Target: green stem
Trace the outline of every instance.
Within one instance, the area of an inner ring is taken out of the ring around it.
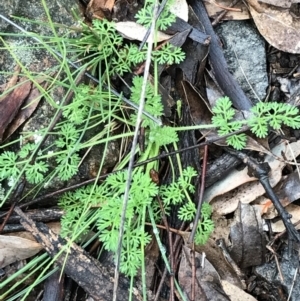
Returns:
[[[143,297],[143,301],[147,301],[147,294],[146,279],[146,275],[145,258],[145,252],[146,244],[145,246],[143,239],[141,242],[141,249],[142,267],[141,266],[142,274],[142,285]],[[143,208],[142,217],[142,223],[143,227],[145,227],[146,217],[146,210],[147,208],[144,204]]]
[[[178,131],[198,130],[199,129],[211,129],[218,128],[213,124],[206,124],[204,125],[194,125],[190,126],[174,127],[175,130]],[[240,120],[242,121],[237,121],[239,122],[241,126],[245,124],[248,124],[248,120]],[[229,122],[228,125],[229,126],[233,124],[236,124],[236,121],[232,122]]]
[[[163,259],[167,269],[169,273],[171,273],[171,269],[170,264],[167,258],[166,253],[165,247],[163,245],[160,239],[159,231],[156,225],[156,224],[151,206],[148,206],[148,211],[151,222],[151,224],[153,228],[153,232],[155,236]],[[187,301],[187,300],[180,287],[176,279],[174,279],[174,282],[179,294],[182,299],[182,300]]]

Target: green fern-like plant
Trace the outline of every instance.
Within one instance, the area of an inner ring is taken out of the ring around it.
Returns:
[[[61,106],[64,119],[51,134],[57,138],[54,143],[56,150],[54,154],[50,154],[47,149],[41,149],[32,162],[31,154],[37,147],[31,143],[26,144],[17,152],[5,151],[0,154],[0,180],[7,179],[14,182],[23,175],[31,184],[42,184],[50,169],[49,159],[54,158],[57,165],[54,171],[61,180],[67,180],[77,173],[80,160],[79,151],[94,144],[80,142],[85,122],[90,120],[91,109],[99,114],[102,123],[108,121],[110,126],[112,118],[121,121],[129,127],[135,125],[136,113],[132,112],[129,119],[121,119],[120,115],[127,116],[128,111],[122,112],[121,104],[117,115],[112,112],[111,107],[120,103],[109,94],[105,95],[104,90],[86,85],[79,85],[75,90],[75,96],[70,104]],[[150,236],[145,230],[145,220],[149,207],[153,208],[159,220],[161,213],[156,198],[161,197],[167,215],[172,205],[180,206],[178,216],[181,220],[189,222],[194,219],[196,208],[190,197],[195,189],[191,182],[196,173],[191,167],[182,171],[180,177],[167,186],[159,186],[151,181],[148,171],[154,164],[146,165],[145,171],[141,169],[134,170],[129,193],[129,200],[125,218],[125,229],[121,257],[121,271],[130,276],[135,276],[143,260],[143,247],[150,242]],[[108,177],[101,185],[93,185],[65,194],[60,201],[60,205],[66,212],[62,220],[62,236],[74,238],[78,233],[85,234],[92,225],[96,225],[99,232],[99,238],[103,243],[104,249],[116,252],[121,218],[122,202],[128,174],[123,171]],[[248,125],[253,133],[259,137],[266,137],[269,127],[277,129],[284,125],[300,129],[300,118],[297,108],[285,104],[271,103],[259,103],[252,110],[252,116],[247,120],[234,120],[235,112],[228,97],[219,99],[213,109],[212,124],[206,126],[182,127],[159,126],[153,120],[144,116],[141,126],[145,129],[145,150],[138,149],[139,161],[158,155],[160,147],[179,141],[177,131],[210,127],[215,127],[220,135],[226,135],[241,129],[243,125]],[[134,66],[144,61],[146,57],[146,46],[140,50],[134,43],[123,44],[123,39],[117,32],[113,23],[105,20],[94,20],[91,28],[83,23],[80,38],[66,40],[66,44],[73,48],[74,54],[85,57],[84,61],[92,72],[100,64],[105,65],[107,76],[114,74],[122,75],[132,70]],[[157,50],[152,51],[151,57],[155,64],[169,64],[180,63],[184,58],[184,53],[179,49],[167,43]],[[205,243],[214,227],[211,217],[211,207],[205,203],[202,209],[201,219],[197,227],[195,242],[201,244]],[[161,98],[149,82],[146,91],[146,101],[145,110],[158,119],[164,114]],[[148,27],[152,19],[153,9],[153,1],[146,1],[144,8],[136,16],[139,23]],[[169,2],[158,20],[156,28],[165,29],[176,19],[169,11]],[[143,80],[139,77],[134,77],[131,89],[131,101],[138,104]],[[241,133],[227,138],[227,143],[237,149],[245,148],[247,136]],[[124,159],[123,166],[127,163]]]
[[[142,246],[146,246],[150,241],[151,237],[147,232],[143,223],[143,216],[147,206],[153,207],[156,212],[157,219],[160,215],[160,211],[157,206],[156,196],[160,195],[165,206],[166,212],[171,204],[181,205],[179,212],[179,218],[185,221],[192,221],[194,217],[196,210],[194,203],[187,197],[186,192],[193,193],[195,189],[191,182],[196,173],[193,168],[189,167],[183,171],[182,176],[176,181],[170,185],[160,187],[152,181],[149,175],[140,170],[135,172],[132,179],[129,197],[129,201],[126,213],[125,230],[121,256],[121,271],[126,274],[131,276],[135,276],[142,263],[143,257]],[[80,232],[86,233],[88,229],[90,215],[90,211],[94,212],[94,216],[99,232],[99,238],[103,243],[105,249],[111,251],[116,252],[117,248],[119,228],[120,227],[123,195],[126,183],[127,175],[127,171],[123,171],[111,175],[100,185],[82,188],[74,192],[68,192],[61,199],[59,203],[66,213],[61,222],[62,226],[61,235],[64,237],[72,237],[75,225],[79,228],[85,229]],[[202,220],[200,221],[196,235],[196,239],[204,244],[215,227],[211,220],[208,207],[210,207],[207,203],[203,208]],[[81,224],[76,224],[80,216]],[[89,211],[84,209],[89,207]],[[179,196],[180,202],[177,201]]]
[[[144,4],[144,7],[141,9],[139,11],[136,15],[137,23],[144,25],[146,27],[150,27],[152,20],[153,10],[154,4],[155,6],[155,1],[151,0],[147,0]],[[162,12],[156,22],[156,27],[161,30],[165,30],[173,23],[174,23],[176,18],[175,15],[170,12],[170,8],[174,1],[167,1],[167,2]]]
[[[288,104],[272,102],[268,103],[260,102],[255,105],[251,110],[252,115],[249,119],[240,121],[241,120],[234,121],[235,112],[232,106],[232,103],[228,97],[223,97],[218,100],[212,110],[213,110],[214,115],[212,119],[212,123],[217,129],[220,136],[226,135],[241,129],[243,125],[248,125],[253,133],[259,138],[265,138],[267,135],[270,127],[276,130],[280,129],[284,125],[296,129],[300,129],[300,121],[299,110],[294,106]],[[247,138],[245,134],[231,135],[226,140],[228,144],[238,150],[245,148]]]
[[[117,74],[121,76],[126,72],[130,72],[135,65],[142,63],[146,58],[147,48],[146,44],[141,50],[135,43],[129,43],[124,46],[122,37],[115,28],[115,24],[106,20],[102,20],[94,19],[91,28],[82,23],[82,31],[80,39],[69,39],[68,43],[74,46],[79,55],[84,56],[89,60],[89,65],[93,70],[97,67],[99,63],[104,62],[107,66],[107,70],[110,75],[114,75]],[[160,64],[170,64],[179,63],[184,60],[185,56],[184,52],[178,47],[176,47],[168,43],[159,49],[152,52],[152,59],[155,60]],[[176,19],[170,16],[166,19],[162,18],[163,22],[162,25],[164,28],[172,23]],[[138,15],[142,13],[143,9],[137,15],[138,20],[145,25],[143,18]],[[151,18],[153,12],[144,13]],[[150,8],[147,4],[146,6]]]

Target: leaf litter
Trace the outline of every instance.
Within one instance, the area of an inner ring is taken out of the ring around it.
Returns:
[[[220,215],[225,215],[234,211],[237,207],[239,202],[245,203],[249,203],[253,201],[258,197],[266,193],[265,191],[255,177],[248,175],[248,169],[247,167],[240,171],[234,170],[223,180],[215,184],[206,190],[204,198],[207,201],[212,203],[215,212]],[[265,161],[271,166],[271,171],[269,176],[272,187],[273,187],[282,179],[282,170],[290,160],[291,161],[300,154],[300,142],[294,142],[289,145],[284,141],[272,150],[272,155],[267,155]],[[283,152],[285,161],[279,161],[276,157],[280,157]],[[236,188],[238,189],[232,193],[229,192]],[[227,202],[223,202],[225,198]],[[228,196],[223,194],[228,193]]]
[[[12,263],[29,258],[33,256],[43,249],[42,245],[32,240],[27,239],[16,236],[10,236],[0,235],[0,268],[3,268]]]
[[[258,11],[250,5],[250,11],[256,25],[258,29],[262,35],[271,45],[280,50],[291,53],[300,53],[300,22],[298,17],[292,15],[290,11],[290,7],[287,8],[277,7],[273,4],[274,5],[264,4],[260,4],[261,11]],[[287,3],[287,0],[282,2]]]

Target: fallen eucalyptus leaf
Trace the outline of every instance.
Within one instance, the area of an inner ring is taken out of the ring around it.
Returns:
[[[293,3],[299,3],[300,1],[298,0],[259,0],[259,2],[275,6],[285,8],[290,8]]]
[[[237,210],[235,211],[234,218],[232,224],[230,228],[230,235],[232,246],[230,249],[230,254],[232,258],[239,267],[245,268],[262,264],[265,262],[265,246],[266,244],[263,231],[262,222],[261,216],[259,211],[249,204],[245,204],[239,203]]]
[[[195,279],[193,278],[192,267],[192,263],[191,252],[189,248],[184,245],[182,249],[182,254],[178,276],[178,280],[181,287],[189,299],[187,300],[192,300],[192,283],[196,278],[195,285],[195,300],[200,301],[214,300],[223,301],[229,301],[229,299],[224,293],[221,286],[220,279],[219,275],[211,263],[205,258],[203,267],[200,265],[202,261],[202,254],[195,252],[196,271],[196,275]]]
[[[248,10],[246,6],[242,0],[233,7],[242,11],[234,11],[230,10],[226,12],[225,16],[221,19],[224,20],[245,20],[250,19],[250,15]],[[229,7],[232,2],[232,0],[218,0],[217,2],[219,6],[216,5],[214,1],[206,0],[204,2],[205,7],[210,18],[215,18],[223,11],[225,10],[220,7],[220,6],[227,7]]]
[[[280,199],[286,199],[287,203],[291,203],[300,198],[300,182],[298,170],[296,169],[293,173],[289,174],[280,184],[281,185],[277,187],[276,186],[275,191]]]
[[[257,299],[252,296],[244,291],[238,287],[225,280],[221,280],[221,282],[223,289],[225,292],[229,297],[231,301],[242,301],[240,300],[247,301],[257,301]]]
[[[284,178],[274,189],[274,191],[278,197],[282,205],[285,207],[289,205],[300,198],[300,184],[299,175],[297,170],[296,170]],[[262,197],[257,198],[255,202],[255,206],[260,210],[263,215],[263,219],[272,219],[278,216],[278,213],[273,204],[268,198]]]
[[[22,105],[22,107],[18,112],[14,119],[10,124],[8,128],[5,132],[4,139],[8,138],[33,114],[37,107],[42,97],[43,97],[41,93],[38,88],[34,85],[33,85],[28,95]],[[41,78],[36,80],[36,82],[46,90],[47,84],[45,81],[45,78]]]
[[[256,11],[250,4],[250,11],[256,25],[259,31],[262,35],[271,45],[280,50],[285,52],[294,53],[300,53],[300,19],[293,17],[290,13],[289,9],[285,9],[265,4],[260,4],[261,12]]]
[[[18,113],[21,106],[22,105],[29,94],[32,86],[32,83],[28,80],[24,78],[22,78],[11,93],[2,98],[0,102],[0,142],[1,142],[5,131]]]
[[[115,23],[116,29],[121,35],[130,40],[135,40],[142,41],[145,36],[147,32],[147,28],[137,23],[131,21],[128,21],[124,22],[119,22]],[[157,33],[156,39],[157,37],[157,42],[159,42],[170,39],[172,37],[159,31]]]
[[[33,256],[39,252],[43,248],[42,245],[32,240],[27,239],[16,236],[12,236],[0,235],[0,269],[10,264]]]
[[[115,2],[115,0],[92,0],[87,4],[86,14],[89,18],[108,19],[110,18],[111,12],[114,6]]]
[[[199,254],[205,253],[207,259],[212,265],[216,270],[221,280],[225,280],[239,287],[243,288],[243,284],[238,276],[236,272],[233,268],[228,262],[223,255],[221,248],[218,247],[214,238],[218,238],[222,237],[226,241],[228,241],[228,235],[229,227],[223,225],[223,229],[219,231],[218,220],[216,222],[216,227],[213,233],[206,243],[207,244],[201,245],[196,245],[188,244],[188,240],[191,232],[177,231],[177,233],[181,235],[185,243],[188,248],[193,248],[194,246],[196,252],[201,253]],[[224,233],[221,232],[224,230]]]

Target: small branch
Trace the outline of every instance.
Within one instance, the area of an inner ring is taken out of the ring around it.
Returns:
[[[221,21],[226,14],[227,14],[228,10],[223,10],[212,23],[212,26],[216,26],[220,21],[220,19]],[[234,0],[229,6],[229,8],[233,7],[239,2],[241,1],[239,0]]]
[[[264,188],[269,198],[272,202],[279,215],[280,215],[285,226],[287,230],[289,242],[292,241],[300,242],[300,235],[296,229],[291,221],[291,216],[285,209],[281,203],[278,197],[275,193],[271,185],[270,184],[268,175],[270,168],[267,163],[257,163],[254,159],[249,157],[245,154],[241,152],[237,152],[230,149],[226,147],[226,151],[236,156],[242,160],[248,167],[255,177],[257,177]]]
[[[242,12],[242,11],[241,9],[233,8],[231,7],[233,6],[232,3],[229,7],[223,6],[217,3],[216,1],[212,0],[213,5],[214,4],[218,7],[222,9],[227,11]]]
[[[193,227],[190,235],[188,241],[188,243],[192,243],[194,240],[199,220],[200,220],[201,216],[201,210],[203,201],[203,197],[205,188],[205,180],[207,164],[208,152],[208,147],[207,144],[204,148],[203,162],[202,166],[201,181],[200,186],[199,184],[200,190],[198,202],[196,215],[193,223]]]
[[[209,57],[210,61],[213,71],[215,77],[219,85],[223,91],[232,101],[235,107],[240,110],[250,110],[252,104],[236,81],[231,74],[228,69],[227,63],[222,50],[218,39],[215,33],[204,6],[202,1],[194,0],[191,3],[192,7],[199,19],[202,23],[205,29],[206,34],[211,35],[211,42],[209,50]]]

